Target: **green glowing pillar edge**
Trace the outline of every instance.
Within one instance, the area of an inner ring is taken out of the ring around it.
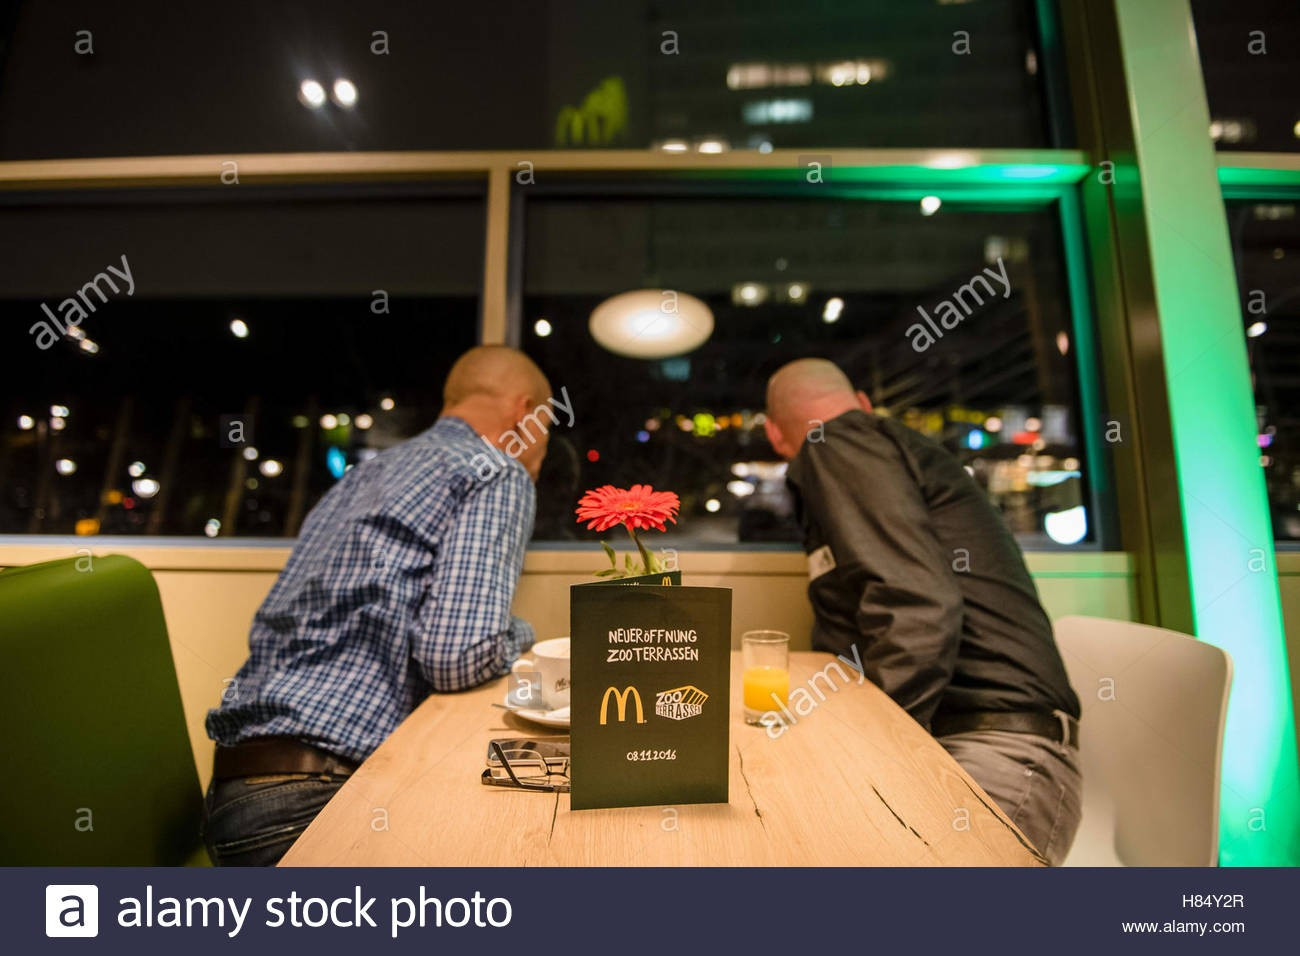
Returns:
[[[1219,858],[1224,865],[1294,865],[1300,862],[1300,787],[1286,650],[1266,489],[1258,460],[1255,413],[1237,287],[1228,236],[1188,0],[1115,0],[1135,134],[1137,163],[1154,275],[1197,636],[1227,650],[1235,666],[1222,763]]]

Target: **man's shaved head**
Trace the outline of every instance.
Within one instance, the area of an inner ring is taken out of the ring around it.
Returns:
[[[458,406],[474,396],[482,396],[499,399],[523,394],[536,403],[545,402],[551,395],[550,384],[536,364],[522,352],[506,346],[486,345],[470,349],[456,361],[449,373],[444,386],[444,404],[447,408]]]
[[[865,395],[855,390],[851,382],[842,370],[828,359],[807,358],[794,361],[782,367],[769,379],[766,398],[769,439],[778,453],[787,458],[794,457],[808,432],[816,423],[828,421],[849,410],[858,409],[870,411],[870,404]]]
[[[801,416],[807,406],[819,403],[829,396],[842,396],[851,401],[855,400],[855,391],[851,382],[838,366],[826,359],[808,358],[794,361],[784,366],[769,379],[767,390],[767,415],[781,419]]]
[[[547,446],[549,424],[558,421],[551,409],[553,396],[549,382],[535,363],[520,351],[505,346],[490,345],[472,348],[455,362],[445,381],[442,416],[460,418],[493,445],[519,461],[535,481]]]

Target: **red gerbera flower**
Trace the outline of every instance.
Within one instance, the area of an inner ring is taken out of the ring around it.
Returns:
[[[671,492],[657,492],[649,485],[636,485],[626,490],[607,485],[587,492],[580,500],[576,511],[578,523],[586,521],[588,529],[602,532],[620,524],[632,531],[639,528],[666,531],[665,522],[673,522],[680,505],[678,496]]]

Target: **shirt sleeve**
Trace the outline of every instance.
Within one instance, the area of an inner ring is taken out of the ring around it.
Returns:
[[[464,690],[505,674],[521,653],[533,645],[533,631],[529,624],[509,614],[535,512],[535,490],[523,468],[513,464],[491,480],[474,482],[438,552],[428,599],[413,623],[412,655],[432,689],[443,692]]]
[[[857,600],[852,619],[866,676],[927,729],[954,672],[962,631],[963,604],[952,563],[953,556],[945,554],[933,533],[924,497],[896,444],[872,428],[828,436],[824,442],[805,444],[801,504],[831,550],[837,569],[825,582],[813,581],[810,587],[851,587]]]

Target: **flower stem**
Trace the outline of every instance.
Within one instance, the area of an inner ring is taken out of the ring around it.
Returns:
[[[652,573],[651,560],[650,556],[636,532],[630,525],[625,525],[633,541],[636,545],[641,555],[643,563],[643,573],[648,574]]]

